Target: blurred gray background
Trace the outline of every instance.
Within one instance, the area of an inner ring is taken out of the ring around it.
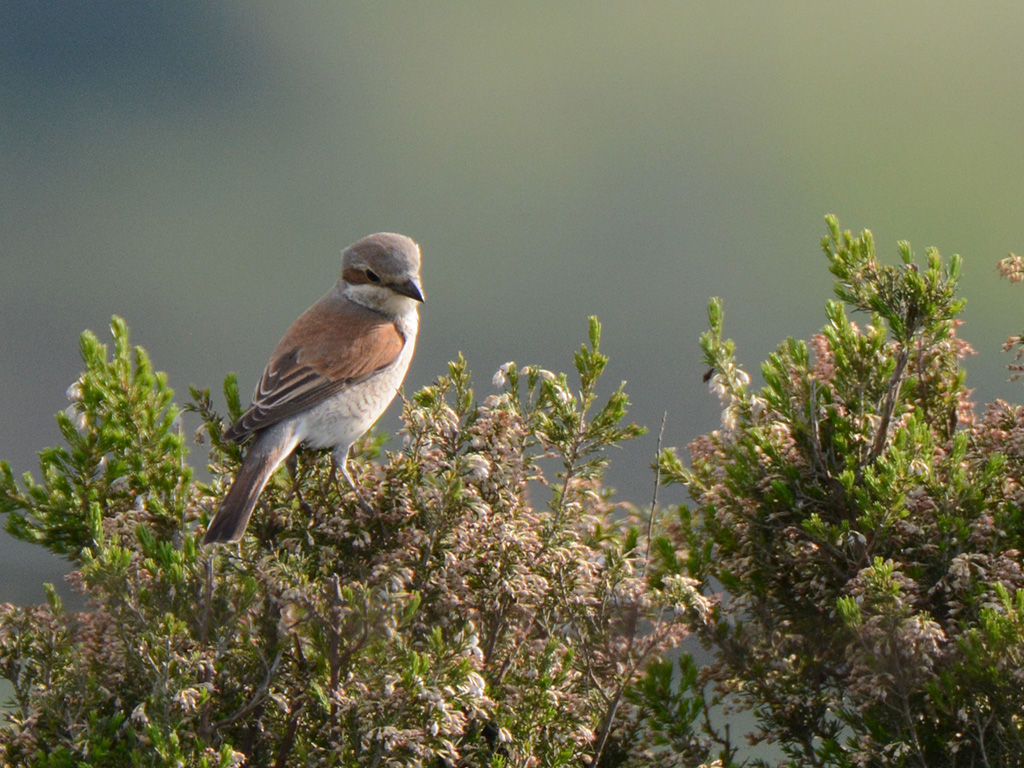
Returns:
[[[375,230],[403,231],[422,244],[427,302],[407,392],[432,382],[460,350],[467,355],[481,397],[491,392],[491,375],[507,359],[569,371],[589,314],[600,315],[609,363],[606,392],[626,378],[634,419],[652,432],[616,454],[610,480],[626,498],[645,504],[652,494],[651,462],[665,411],[665,445],[681,445],[717,424],[719,405],[703,385],[698,340],[710,295],[724,298],[727,330],[750,372],[787,335],[806,337],[820,327],[832,283],[819,247],[825,213],[836,213],[846,229],[872,228],[884,260],[894,261],[897,238],[965,256],[966,335],[979,352],[967,362],[978,402],[1019,397],[1019,385],[1007,383],[1002,341],[1023,326],[1021,289],[999,282],[993,265],[1009,251],[1024,249],[1024,81],[1020,48],[1024,6],[1013,3],[534,3],[181,2],[0,3],[0,455],[19,473],[36,468],[35,451],[60,440],[53,418],[80,369],[77,336],[87,327],[109,342],[109,318],[121,314],[185,403],[189,383],[219,391],[224,374],[235,370],[247,395],[282,332],[337,279],[340,248]],[[1,535],[0,601],[40,602],[43,581],[61,581],[65,563]],[[682,501],[681,490],[667,489],[662,502]],[[190,460],[202,467],[206,452],[194,446]],[[382,426],[397,427],[395,406]]]

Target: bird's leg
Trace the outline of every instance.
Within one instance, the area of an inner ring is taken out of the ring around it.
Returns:
[[[295,452],[293,452],[284,460],[284,464],[287,469],[292,485],[292,494],[298,497],[301,503],[302,499],[298,474],[298,460]]]
[[[355,494],[358,502],[362,510],[368,514],[373,514],[373,509],[366,501],[357,485],[356,485],[347,468],[347,451],[344,458],[339,461],[337,454],[332,452],[332,477],[337,487],[338,484],[337,473],[339,469],[350,487]]]

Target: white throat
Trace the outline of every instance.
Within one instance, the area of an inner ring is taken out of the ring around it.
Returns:
[[[416,323],[418,302],[381,285],[367,284],[351,284],[345,281],[341,281],[343,295],[354,303],[396,319],[403,318],[410,319]]]

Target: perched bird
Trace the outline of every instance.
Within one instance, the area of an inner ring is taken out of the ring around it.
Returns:
[[[249,409],[224,434],[224,438],[238,443],[255,436],[231,487],[207,531],[204,543],[234,542],[241,539],[260,494],[277,468],[301,442],[315,448],[333,447],[333,461],[358,495],[346,465],[351,444],[369,429],[392,401],[406,374],[413,354],[418,326],[418,306],[424,299],[420,281],[420,250],[415,242],[401,234],[377,233],[360,240],[343,251],[341,276],[330,291],[296,320],[278,344],[258,384]]]

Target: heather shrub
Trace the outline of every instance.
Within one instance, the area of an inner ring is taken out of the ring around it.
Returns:
[[[1024,764],[1024,599],[1022,489],[1024,478],[1024,409],[998,401],[976,414],[961,364],[972,348],[957,335],[963,301],[955,293],[961,260],[928,251],[925,265],[916,264],[909,245],[900,242],[898,266],[880,265],[869,232],[854,238],[831,217],[823,248],[836,282],[837,300],[826,305],[826,326],[808,342],[788,339],[760,366],[764,387],[755,388],[723,334],[722,306],[715,300],[709,306],[710,328],[701,338],[710,386],[723,405],[720,428],[689,443],[687,463],[672,449],[659,459],[666,481],[686,484],[694,504],[680,509],[674,542],[686,552],[686,574],[699,581],[706,596],[720,595],[709,621],[692,626],[712,653],[712,663],[686,677],[674,700],[696,713],[719,704],[727,713],[747,709],[756,723],[751,742],[771,743],[785,766],[1003,766]],[[743,764],[742,740],[708,720],[705,734],[716,744],[722,764]],[[1003,262],[1003,272],[1012,277],[1013,259]]]
[[[197,434],[210,448],[211,483],[193,482],[173,395],[142,349],[130,347],[126,325],[115,317],[113,355],[88,331],[80,340],[85,371],[69,392],[73,405],[57,417],[66,445],[40,453],[41,478],[16,480],[7,464],[0,465],[0,505],[12,534],[64,555],[75,565],[71,583],[87,598],[87,610],[66,613],[51,588],[46,606],[0,606],[0,671],[15,690],[0,727],[0,760],[19,766],[492,766],[625,765],[628,753],[623,743],[638,707],[625,694],[650,663],[679,642],[708,606],[687,577],[652,568],[659,521],[615,501],[602,484],[607,448],[642,432],[624,421],[627,399],[621,387],[600,400],[596,388],[607,359],[598,351],[600,326],[592,319],[589,342],[575,355],[575,381],[536,367],[502,366],[487,397],[477,400],[461,357],[437,383],[416,393],[404,404],[401,444],[384,452],[380,438],[366,438],[351,466],[374,512],[363,511],[351,490],[335,482],[327,453],[302,452],[270,484],[241,545],[203,549],[200,537],[240,460],[240,448],[220,440],[225,424],[206,391],[193,391],[192,409],[202,421]],[[231,419],[241,412],[237,387],[231,376],[224,386]]]

